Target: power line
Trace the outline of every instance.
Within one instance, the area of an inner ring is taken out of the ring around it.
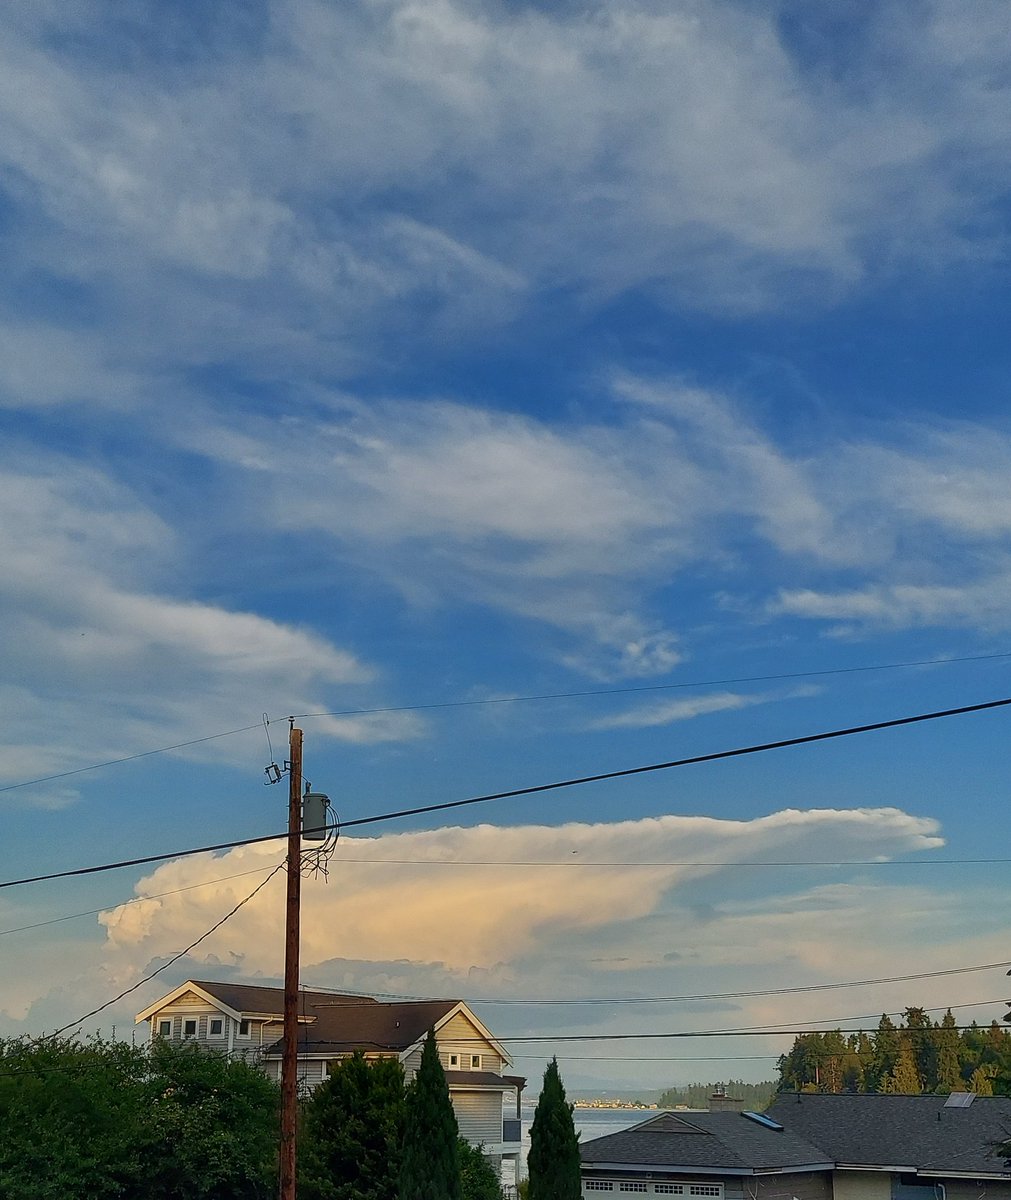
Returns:
[[[636,862],[564,860],[508,860],[369,858],[342,856],[338,860],[343,864],[366,865],[400,865],[442,867],[516,867],[580,869],[699,869],[725,868],[854,867],[916,867],[946,865],[1006,865],[1011,863],[1011,858],[959,858],[902,860],[896,859],[849,860],[791,860],[667,861]]]
[[[469,798],[383,813],[342,822],[341,830],[407,817],[430,814],[497,800],[538,794],[561,789],[738,757],[951,717],[1011,706],[1011,697],[997,700],[780,740],[662,762],[481,795]],[[80,876],[278,840],[287,837],[286,832],[265,835],[87,867],[0,882],[0,889],[63,878]]]
[[[148,975],[107,1001],[75,1020],[55,1031],[50,1037],[58,1037],[70,1029],[77,1028],[86,1020],[96,1015],[133,992],[168,968],[212,934],[254,897],[283,868],[284,864],[278,864],[246,897],[241,900],[217,922],[187,946]]]
[[[818,1024],[827,1024],[828,1028],[813,1028],[812,1024],[795,1021],[782,1024],[692,1031],[658,1032],[530,1035],[495,1035],[495,1040],[501,1043],[542,1043],[615,1041],[739,1037],[798,1037],[812,1034],[867,1032],[861,1028],[841,1028],[846,1023],[879,1021],[882,1015],[902,1018],[904,1011],[885,1014],[872,1014],[820,1019]],[[924,1013],[1006,1004],[1005,1000],[989,1000],[922,1009]],[[462,1037],[454,1040],[462,1042],[479,1042],[484,1040],[478,1037]],[[973,1030],[973,1025],[957,1025],[950,1027],[960,1031]],[[344,1043],[323,1041],[318,1044],[342,1044]],[[906,1030],[903,1026],[895,1031],[900,1034]],[[935,1031],[932,1027],[924,1032],[929,1034]]]
[[[946,657],[827,669],[626,687],[488,698],[295,714],[280,719],[285,720],[378,715],[547,701],[622,695],[746,683],[771,682],[798,679],[979,662],[1011,658],[1011,651],[979,655]],[[257,723],[48,775],[1,786],[0,793],[60,780],[96,770],[174,751],[268,726],[270,720],[265,716]]]
[[[759,1055],[667,1056],[650,1055],[646,1056],[623,1055],[619,1056],[590,1056],[570,1055],[562,1053],[551,1055],[560,1061],[579,1062],[709,1062],[717,1061],[730,1062],[759,1060],[763,1061],[778,1060],[782,1055],[776,1053]],[[545,1055],[525,1054],[518,1053],[510,1055],[512,1060],[527,1059],[543,1061]],[[684,1091],[688,1089],[673,1087],[669,1090]]]
[[[904,860],[784,860],[685,862],[592,862],[568,860],[478,860],[460,859],[448,860],[339,857],[340,864],[369,865],[406,865],[424,867],[481,867],[650,870],[665,869],[775,868],[848,867],[930,867],[950,865],[1008,865],[1011,858],[960,858]],[[264,867],[207,880],[181,888],[151,895],[130,897],[121,901],[111,902],[99,908],[69,914],[0,931],[0,937],[40,928],[105,912],[132,904],[142,903],[269,870]],[[558,1001],[530,1001],[488,998],[479,998],[474,1002],[491,1003],[594,1003],[617,1002],[612,1000]],[[628,1002],[651,1002],[646,1000]]]
[[[171,745],[132,754],[41,777],[6,785],[0,787],[0,793],[48,782],[52,782],[106,767],[118,765],[144,758],[181,749],[260,728],[262,722],[235,729],[192,739]]]
[[[271,867],[262,867],[204,881],[183,887],[151,895],[131,897],[123,901],[111,903],[97,909],[74,913],[0,931],[0,937],[102,913],[128,905],[142,903],[213,885],[219,883],[269,871]]]
[[[589,698],[746,683],[783,681],[796,679],[870,672],[1011,658],[1011,652],[999,652],[992,654],[904,661],[893,663],[771,674],[612,688],[429,703],[420,704],[297,714],[293,714],[293,719],[387,714],[565,699]]]
[[[590,1005],[680,1003],[716,1000],[756,998],[855,988],[953,976],[1007,967],[1011,966],[1011,960],[921,973],[810,985],[800,985],[786,988],[654,997],[612,997],[559,999],[555,998],[536,999],[476,997],[466,1000],[468,1004],[528,1005],[533,1004],[547,1006],[585,1004]],[[377,992],[373,995],[404,1001],[422,1001],[436,998]],[[342,995],[358,995],[338,989],[314,986],[313,990]]]

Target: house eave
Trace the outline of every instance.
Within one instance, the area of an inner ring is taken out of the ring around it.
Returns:
[[[746,1177],[788,1174],[804,1174],[816,1171],[831,1171],[834,1164],[829,1162],[784,1166],[740,1167],[716,1167],[691,1165],[624,1162],[583,1162],[580,1169],[584,1173],[598,1172],[621,1173],[649,1173],[653,1175],[676,1176],[698,1175],[732,1177]]]
[[[948,1171],[941,1169],[919,1169],[916,1173],[918,1177],[927,1178],[943,1178],[952,1179],[975,1180],[1006,1181],[1011,1178],[1011,1171],[998,1172],[992,1171],[983,1171],[969,1172],[962,1170],[954,1170]]]
[[[914,1165],[886,1164],[877,1164],[839,1162],[835,1163],[836,1170],[847,1170],[880,1173],[914,1174],[918,1173],[918,1168]]]
[[[136,1015],[135,1025],[152,1018],[157,1012],[161,1011],[180,997],[188,992],[192,992],[197,995],[207,1004],[235,1020],[241,1020],[244,1015],[227,1005],[197,984],[187,981]]]
[[[436,1036],[445,1024],[461,1013],[472,1023],[480,1035],[481,1039],[491,1045],[503,1061],[504,1066],[513,1067],[513,1060],[504,1047],[493,1035],[464,1001],[457,1001],[452,1009],[445,1013],[443,1017],[436,1021],[433,1028]],[[400,1058],[403,1063],[416,1051],[422,1048],[428,1031],[400,1052]]]

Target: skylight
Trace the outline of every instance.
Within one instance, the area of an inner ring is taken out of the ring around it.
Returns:
[[[745,1111],[741,1114],[746,1118],[764,1127],[775,1131],[782,1132],[784,1128],[782,1125],[764,1114],[752,1111]]]
[[[944,1108],[967,1108],[972,1104],[975,1098],[975,1093],[971,1092],[952,1092],[945,1102]]]

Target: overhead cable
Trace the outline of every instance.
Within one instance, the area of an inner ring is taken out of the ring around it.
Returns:
[[[152,972],[107,1001],[57,1030],[50,1036],[57,1037],[80,1026],[84,1021],[108,1008],[113,1004],[135,991],[168,968],[212,934],[240,910],[245,905],[255,897],[283,867],[284,863],[276,865],[268,876],[258,884],[256,888],[236,904],[230,911],[192,942]]]
[[[979,655],[947,657],[773,674],[614,688],[485,698],[296,714],[285,716],[281,720],[380,715],[413,712],[619,695],[747,683],[765,682],[978,662],[1011,658],[1010,651]],[[0,786],[0,793],[63,779],[107,767],[114,766],[243,733],[262,727],[266,730],[271,721],[264,713],[260,722],[221,732],[64,771]]]
[[[341,822],[341,830],[409,817],[441,812],[492,801],[544,793],[551,791],[738,757],[952,717],[993,710],[1011,705],[1011,697],[997,700],[898,718],[673,760],[481,795],[459,800],[398,810]],[[63,878],[81,876],[277,840],[287,837],[287,833],[271,834],[107,863],[0,882],[0,889]]]
[[[828,983],[796,986],[784,988],[654,997],[605,997],[561,999],[557,998],[499,998],[475,996],[466,1000],[467,1004],[532,1005],[548,1006],[584,1004],[591,1005],[679,1003],[715,1000],[754,998],[846,989],[952,976],[1011,966],[1011,960],[929,972]],[[430,1000],[437,997],[423,997],[392,993],[376,992],[372,995],[410,1002]],[[311,990],[335,994],[358,995],[338,989],[312,986]]]

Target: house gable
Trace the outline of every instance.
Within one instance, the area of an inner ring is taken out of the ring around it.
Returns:
[[[512,1066],[512,1061],[503,1047],[464,1002],[458,1002],[435,1023],[433,1028],[444,1070],[458,1072],[472,1071],[489,1072],[501,1075],[503,1069]],[[419,1064],[426,1033],[401,1053],[400,1057],[407,1073],[412,1074]]]
[[[239,1012],[224,1004],[216,997],[192,981],[187,981],[136,1015],[134,1023],[139,1023],[152,1017],[160,1012],[185,1008],[210,1008],[228,1015],[234,1020],[239,1020],[241,1016]]]

